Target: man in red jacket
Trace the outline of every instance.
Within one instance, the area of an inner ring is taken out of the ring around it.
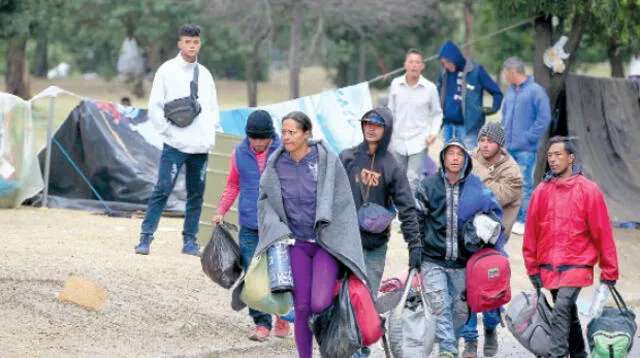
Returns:
[[[583,176],[575,164],[575,149],[569,138],[564,137],[553,137],[548,152],[548,161],[551,171],[545,175],[543,182],[537,187],[532,196],[526,220],[523,247],[523,254],[527,271],[533,285],[537,288],[545,287],[551,291],[555,303],[551,325],[551,335],[550,357],[587,357],[576,305],[576,301],[582,287],[593,285],[593,267],[599,261],[601,272],[600,282],[613,286],[618,278],[618,266],[616,249],[606,205],[602,194],[595,183]]]

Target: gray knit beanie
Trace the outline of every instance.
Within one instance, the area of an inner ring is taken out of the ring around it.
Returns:
[[[499,122],[487,122],[480,130],[478,134],[478,141],[482,137],[486,136],[487,137],[501,146],[505,146],[505,140],[503,128]]]

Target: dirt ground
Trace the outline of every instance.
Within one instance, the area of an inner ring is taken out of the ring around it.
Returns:
[[[137,241],[140,219],[112,218],[80,211],[22,208],[0,211],[0,345],[0,357],[296,357],[293,339],[273,339],[261,345],[245,339],[252,326],[246,312],[233,312],[230,307],[230,292],[215,285],[202,272],[199,259],[180,254],[182,219],[163,219],[149,256],[134,255],[133,248]],[[636,257],[640,243],[640,231],[616,230],[622,276],[618,287],[627,300],[637,304],[640,294],[640,262]],[[98,283],[108,291],[107,302],[100,312],[91,312],[73,305],[57,301],[56,294],[62,290],[65,281],[70,274],[80,275]],[[512,255],[512,287],[514,294],[529,288],[521,258],[521,238],[513,235],[508,248]],[[405,270],[407,259],[405,246],[398,234],[394,234],[389,254],[386,276]],[[516,343],[506,329],[501,329],[501,357],[522,356],[526,351]],[[588,309],[592,290],[585,290],[580,301],[581,310]],[[636,348],[630,357],[640,357],[640,350]],[[375,350],[375,357],[384,357],[382,351]]]

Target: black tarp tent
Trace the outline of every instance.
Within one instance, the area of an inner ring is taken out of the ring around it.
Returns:
[[[560,115],[561,123],[557,127],[570,136],[577,138],[578,160],[587,176],[596,182],[604,194],[612,221],[624,222],[640,222],[640,100],[639,83],[631,80],[604,78],[596,78],[570,74],[566,82],[566,113]]]
[[[112,212],[129,212],[146,209],[146,204],[156,182],[159,161],[163,144],[147,116],[147,110],[89,99],[83,99],[72,111],[54,134],[52,146],[48,206],[53,207],[104,211],[106,205]],[[184,211],[186,196],[184,184],[184,173],[181,173],[166,207],[167,211]],[[80,170],[101,198],[94,194],[77,170]],[[45,168],[45,150],[39,153],[40,168]]]

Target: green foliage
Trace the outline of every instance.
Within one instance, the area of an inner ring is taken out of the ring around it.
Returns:
[[[487,0],[496,10],[500,10],[501,16],[510,15],[506,18],[513,16],[519,16],[525,18],[542,14],[563,17],[569,16],[573,14],[577,11],[581,11],[587,9],[591,6],[591,0]]]
[[[438,13],[435,20],[425,21],[419,26],[398,26],[394,30],[381,33],[366,34],[366,68],[365,78],[369,80],[390,71],[403,67],[406,51],[411,48],[416,48],[422,52],[425,58],[437,53],[444,40],[450,39],[450,34],[457,32],[459,23],[455,18],[456,14],[448,10],[447,5],[442,5],[437,9],[433,9]],[[338,84],[340,79],[336,77],[340,74],[336,69],[341,65],[347,65],[347,84],[354,84],[357,80],[359,57],[359,46],[360,36],[353,30],[346,26],[333,26],[326,33],[329,42],[328,53],[323,62],[325,68],[335,70],[332,79],[334,83]],[[435,60],[426,63],[423,75],[431,81],[435,81],[440,71],[440,64]],[[388,87],[392,79],[402,73],[369,84],[375,88],[384,88]],[[380,67],[384,64],[384,69]]]
[[[488,72],[496,77],[499,74],[502,64],[508,57],[515,56],[522,58],[525,62],[532,63],[534,54],[535,46],[532,25],[531,24],[518,27],[477,43],[472,48],[472,58],[477,62],[483,65]],[[479,37],[496,31],[528,18],[524,16],[504,17],[488,1],[481,1],[474,9],[475,13],[474,30],[474,37]]]
[[[196,2],[138,0],[134,1],[120,2],[109,0],[76,0],[66,3],[64,12],[74,16],[62,16],[56,19],[52,25],[55,36],[50,39],[51,45],[64,47],[69,56],[74,67],[82,72],[95,72],[108,79],[117,75],[117,61],[123,40],[128,36],[134,37],[147,61],[147,70],[154,71],[162,63],[177,54],[178,29],[185,23],[199,24],[203,30],[201,34],[203,45],[198,61],[209,68],[216,77],[244,79],[244,64],[247,59],[248,50],[242,46],[238,35],[226,26],[211,22]],[[267,63],[258,77],[262,80],[267,78]]]

